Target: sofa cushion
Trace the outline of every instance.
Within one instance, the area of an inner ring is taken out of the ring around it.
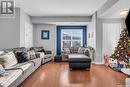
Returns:
[[[29,62],[31,63],[28,63],[24,65],[18,67],[18,68],[22,68],[23,70],[24,71],[28,69],[32,66],[34,66],[33,63]]]
[[[12,52],[14,50],[10,49],[4,49],[3,51],[6,53]]]
[[[19,67],[21,66],[28,63],[31,63],[31,65],[29,66],[29,68],[24,68],[23,70],[24,70],[24,73],[22,73],[22,76],[19,76],[15,81],[13,80],[13,82],[8,87],[17,87],[22,82],[41,65],[41,58],[38,58],[23,63],[19,63],[13,66],[11,66],[15,68],[15,67]],[[34,63],[35,63],[35,66]],[[11,67],[10,67],[11,68]],[[15,76],[15,75],[14,76]],[[0,86],[1,87],[1,86]],[[7,86],[6,86],[7,87]]]
[[[41,51],[45,51],[44,48],[45,47],[31,47],[30,50],[34,50],[36,52]]]
[[[71,47],[69,48],[71,53],[74,54],[72,53],[77,53],[78,51],[78,47]]]
[[[13,66],[14,65],[18,63],[18,62],[13,52],[8,52],[10,53],[6,53],[2,55],[0,55],[0,64],[2,64],[2,66],[6,68],[7,67]]]
[[[47,54],[52,54],[52,51],[48,50],[45,50],[44,54],[45,52],[45,56]]]
[[[14,53],[20,52],[24,52],[22,51],[26,52],[28,49],[24,47],[17,47],[19,48],[14,48],[12,49]]]
[[[24,47],[18,47],[16,48],[4,49],[4,52],[7,53],[13,51],[15,53],[16,52],[27,51],[28,49]]]
[[[1,77],[0,78],[0,87],[7,87],[11,84],[18,78],[21,76],[22,76],[23,71],[19,69],[15,70],[11,70],[5,72],[7,73],[4,74],[7,74]]]
[[[7,69],[11,69],[20,68],[24,71],[28,69],[32,66],[34,66],[33,62],[27,62],[23,63],[19,63],[13,66],[6,68]]]

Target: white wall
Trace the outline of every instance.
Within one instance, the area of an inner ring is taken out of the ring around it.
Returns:
[[[32,47],[33,45],[33,26],[31,22],[30,16],[28,15],[21,9],[20,12],[20,47]]]
[[[32,47],[33,45],[33,25],[31,23],[27,22],[25,22],[25,46],[23,47]]]
[[[19,41],[20,43],[20,35],[19,37],[20,33],[20,28],[19,30],[20,26],[20,10],[18,7],[15,12],[15,17],[11,18],[13,17],[7,18],[2,18],[1,16],[0,21],[0,49],[9,48],[15,47],[19,47],[20,45]]]
[[[56,52],[56,43],[55,45],[56,41],[56,25],[48,24],[34,24],[34,46],[43,46],[45,49],[50,50],[55,54]],[[49,30],[50,32],[50,39],[48,40],[41,39],[41,30]]]
[[[0,20],[0,49],[9,48],[13,48],[22,46],[24,47],[26,46],[25,41],[25,39],[27,37],[28,39],[26,41],[28,41],[30,47],[31,45],[32,47],[33,40],[32,42],[33,35],[31,34],[33,34],[32,30],[33,32],[32,24],[29,16],[23,11],[19,8],[16,8],[15,15],[14,17],[4,18],[1,17]],[[27,36],[25,37],[25,32],[28,34],[28,36]],[[27,30],[27,33],[26,31],[24,30]],[[28,44],[27,45],[28,47]],[[28,37],[29,36],[29,38]]]
[[[95,13],[92,17],[91,21],[88,25],[87,32],[87,46],[91,46],[92,47],[96,50],[96,17]],[[89,35],[90,33],[90,37]]]

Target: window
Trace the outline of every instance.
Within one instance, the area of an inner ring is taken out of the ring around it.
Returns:
[[[70,29],[64,30],[65,29],[61,30],[61,50],[64,48],[77,47],[78,47],[82,46],[83,42],[82,43],[83,39],[83,30],[81,29]]]
[[[56,51],[57,49],[57,55],[60,55],[63,49],[63,48],[76,47],[82,46],[86,46],[87,40],[87,26],[57,26],[57,46],[56,44],[57,48]]]

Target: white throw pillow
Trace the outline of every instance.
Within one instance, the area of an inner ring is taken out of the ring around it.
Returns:
[[[18,63],[18,62],[13,52],[8,52],[10,53],[6,53],[2,55],[0,55],[0,65],[1,63],[3,67],[6,68],[7,68],[14,65]]]
[[[0,55],[4,53],[4,51],[0,51]]]

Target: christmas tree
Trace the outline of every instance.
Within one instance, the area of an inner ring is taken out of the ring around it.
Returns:
[[[124,61],[127,65],[130,61],[129,62],[130,54],[130,38],[129,38],[127,29],[126,29],[122,30],[122,31],[120,35],[120,38],[118,42],[117,46],[114,52],[111,56],[111,58],[116,59],[117,59],[118,63],[121,61]]]

